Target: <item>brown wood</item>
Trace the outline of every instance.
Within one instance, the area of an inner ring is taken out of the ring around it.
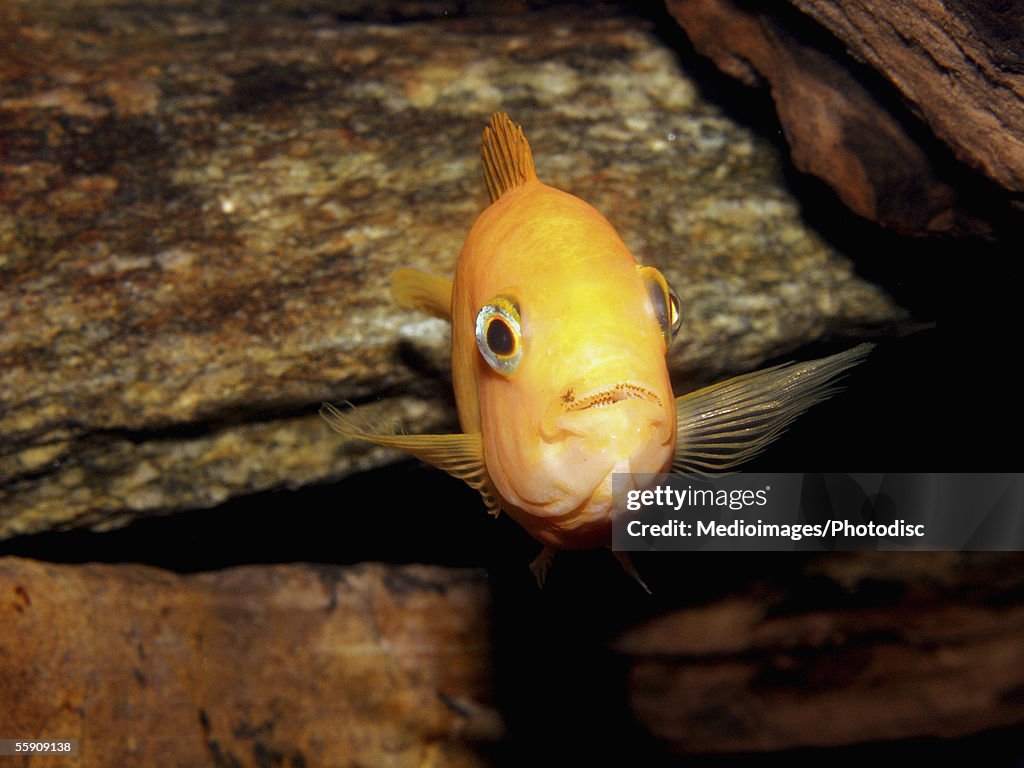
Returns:
[[[890,2],[882,3],[795,1],[797,6],[823,25],[824,29],[789,9],[736,3],[731,0],[669,0],[667,7],[687,33],[697,50],[713,59],[722,70],[748,84],[768,86],[798,169],[823,179],[854,212],[894,229],[913,234],[987,232],[1005,209],[1018,203],[1024,182],[1024,74],[1019,43],[1024,33],[1024,12],[1018,6],[990,11],[985,3]],[[998,193],[981,185],[970,171],[978,171],[1003,189]],[[993,196],[987,211],[973,198],[980,189]],[[958,171],[953,156],[966,165]],[[952,151],[942,151],[940,140]]]
[[[489,590],[482,573],[421,566],[293,566],[245,567],[184,577],[150,567],[97,565],[61,566],[14,558],[0,559],[0,712],[4,738],[78,738],[77,766],[179,765],[286,766],[474,766],[481,761],[475,745],[502,736],[502,721],[490,704]]]
[[[615,647],[630,657],[629,696],[636,715],[653,734],[679,752],[777,751],[802,747],[832,747],[875,741],[933,736],[951,738],[1024,722],[1024,613],[1019,597],[1024,581],[1020,554],[886,552],[836,555],[813,560],[797,582],[788,585],[754,582],[743,592],[706,605],[669,612],[624,633]]]

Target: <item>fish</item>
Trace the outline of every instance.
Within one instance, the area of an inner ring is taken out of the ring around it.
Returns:
[[[782,364],[736,377],[675,397],[665,356],[684,324],[682,302],[658,268],[640,264],[604,215],[578,197],[540,182],[525,132],[504,113],[495,113],[483,132],[481,150],[484,178],[491,202],[472,225],[459,256],[453,280],[413,268],[401,268],[392,275],[391,296],[396,305],[450,321],[452,380],[461,433],[452,434],[403,434],[362,424],[351,412],[324,402],[320,415],[342,436],[405,452],[460,479],[479,492],[489,514],[507,513],[544,547],[530,567],[541,587],[556,551],[611,546],[613,473],[721,473],[758,455],[800,415],[835,392],[837,378],[865,358],[873,345],[863,344],[822,359]],[[626,553],[614,552],[627,572],[647,589]]]

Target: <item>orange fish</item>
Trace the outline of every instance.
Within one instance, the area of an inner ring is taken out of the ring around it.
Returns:
[[[452,376],[462,434],[443,435],[388,434],[364,428],[345,413],[326,403],[320,413],[341,435],[404,451],[461,479],[480,492],[491,515],[504,510],[545,547],[530,567],[540,584],[556,550],[611,546],[612,473],[713,472],[729,469],[759,453],[799,415],[831,394],[836,377],[862,359],[871,348],[866,344],[817,361],[779,366],[738,377],[677,398],[673,396],[665,355],[681,325],[680,301],[657,268],[640,265],[603,215],[581,199],[542,183],[536,175],[531,150],[522,130],[502,114],[495,114],[482,136],[483,171],[492,202],[473,225],[459,257],[454,282],[413,269],[398,270],[392,278],[392,297],[398,305],[449,320],[452,325]],[[629,573],[639,579],[624,553],[616,553]]]

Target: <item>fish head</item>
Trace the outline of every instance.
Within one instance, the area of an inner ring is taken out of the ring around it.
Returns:
[[[456,278],[453,324],[454,358],[470,358],[487,471],[506,508],[538,539],[555,547],[590,546],[588,531],[606,536],[610,517],[612,473],[658,473],[671,466],[676,434],[674,402],[665,356],[679,325],[679,301],[656,268],[640,266],[607,220],[583,200],[538,183],[505,195],[487,210],[471,231]]]

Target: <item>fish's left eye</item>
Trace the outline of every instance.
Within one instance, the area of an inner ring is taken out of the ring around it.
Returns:
[[[645,266],[640,268],[640,273],[648,292],[666,344],[666,348],[671,345],[681,326],[682,321],[681,310],[681,302],[674,290],[670,287],[662,274],[655,267]]]
[[[521,331],[519,309],[515,301],[505,296],[499,296],[481,308],[476,318],[475,330],[477,346],[484,360],[498,373],[505,376],[511,375],[518,366],[522,353]]]

